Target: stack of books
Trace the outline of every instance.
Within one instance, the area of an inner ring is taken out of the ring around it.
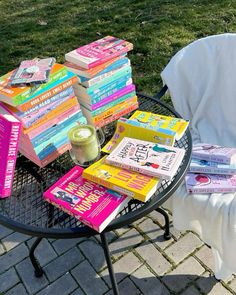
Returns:
[[[48,78],[48,82],[40,84],[22,84],[11,86],[11,79],[16,76],[14,71],[8,73],[0,78],[0,102],[0,113],[7,114],[11,114],[21,122],[23,127],[20,138],[19,149],[21,153],[39,166],[43,167],[55,159],[60,155],[70,149],[70,145],[67,135],[68,130],[77,124],[86,124],[87,122],[81,111],[80,106],[74,92],[73,86],[78,80],[76,75],[70,71],[63,65],[54,63],[51,70]]]
[[[133,44],[124,40],[110,36],[108,36],[78,48],[65,54],[65,66],[78,75],[79,82],[75,88],[75,92],[81,105],[81,108],[89,123],[96,127],[102,127],[107,124],[116,120],[122,116],[138,108],[138,103],[134,85],[132,81],[132,71],[130,61],[127,57],[127,52],[133,49]]]
[[[186,188],[189,193],[227,193],[236,191],[236,148],[223,147],[216,145],[204,144],[197,144],[193,146],[192,157],[189,169],[189,174],[188,172],[185,179],[186,181]]]

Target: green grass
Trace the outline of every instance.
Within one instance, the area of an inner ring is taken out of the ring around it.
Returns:
[[[58,62],[64,63],[64,53],[108,34],[129,40],[134,44],[134,50],[128,54],[132,64],[134,81],[137,86],[138,91],[151,95],[157,92],[162,84],[160,77],[160,73],[173,55],[184,46],[196,39],[213,34],[236,31],[236,1],[220,0],[213,1],[181,0],[119,0],[115,1],[103,0],[90,1],[78,0],[71,1],[59,0],[39,0],[35,1],[29,0],[0,0],[0,75],[14,68],[24,59],[29,59],[37,56],[41,57],[54,56]]]

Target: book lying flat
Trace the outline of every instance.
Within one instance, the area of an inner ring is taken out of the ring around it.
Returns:
[[[124,137],[122,140],[106,159],[106,162],[111,165],[113,165],[138,172],[143,174],[170,180],[174,177],[182,161],[185,154],[185,150],[180,148],[172,147],[151,142],[132,138]]]
[[[224,175],[208,174],[192,173],[188,173],[185,178],[186,186],[187,191],[190,193],[226,193],[235,192],[236,190],[236,175]]]
[[[129,197],[126,196],[106,188],[82,178],[83,169],[79,166],[75,166],[44,193],[43,196],[46,200],[62,210],[78,219],[85,224],[97,231],[102,232],[105,228],[115,217],[119,212],[129,202]]]
[[[204,160],[221,163],[224,164],[229,164],[236,161],[236,148],[225,147],[217,145],[214,145],[206,143],[201,143],[199,144],[195,144],[193,147],[192,152],[192,156],[195,158],[199,159]]]
[[[216,174],[225,174],[229,175],[236,174],[236,164],[224,164],[203,160],[192,158],[191,163],[190,161],[189,171],[192,172],[197,173]]]

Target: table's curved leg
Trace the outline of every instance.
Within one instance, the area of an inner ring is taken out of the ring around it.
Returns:
[[[39,263],[35,257],[34,254],[34,252],[37,246],[38,246],[42,239],[40,236],[39,238],[37,238],[31,247],[29,252],[29,256],[32,264],[35,270],[35,276],[37,277],[41,277],[43,275],[43,271]]]
[[[119,293],[117,283],[116,281],[114,272],[113,267],[111,260],[110,253],[108,246],[107,240],[105,234],[106,233],[101,233],[100,235],[104,252],[108,268],[111,282],[112,286],[113,292],[114,295],[119,295]]]
[[[162,208],[158,207],[159,208],[154,209],[158,212],[163,215],[163,216],[165,220],[165,228],[164,237],[167,241],[168,240],[171,238],[170,231],[170,225],[168,213],[164,210]]]

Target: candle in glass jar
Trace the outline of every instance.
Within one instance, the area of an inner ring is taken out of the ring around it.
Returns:
[[[82,165],[85,163],[90,162],[98,158],[98,157],[100,153],[100,146],[97,138],[96,131],[94,127],[90,125],[79,125],[74,127],[73,127],[69,130],[68,135],[71,145],[72,149],[71,150],[71,154],[74,161],[78,164]]]

